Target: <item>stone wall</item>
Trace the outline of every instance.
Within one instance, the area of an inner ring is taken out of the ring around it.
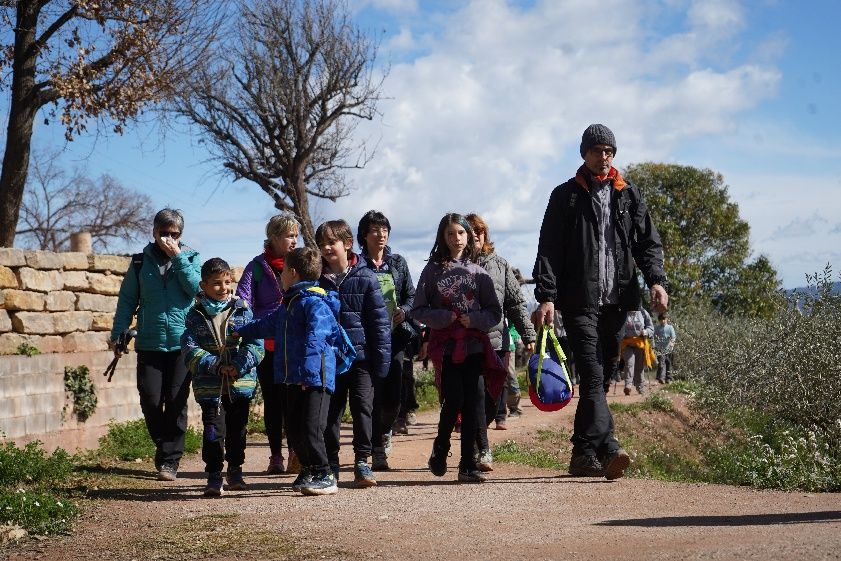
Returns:
[[[128,256],[87,254],[76,252],[60,253],[0,248],[0,355],[17,355],[19,346],[25,343],[38,349],[42,354],[34,356],[0,356],[0,436],[22,442],[37,438],[48,443],[49,447],[60,446],[70,449],[94,446],[110,420],[119,422],[142,418],[136,386],[136,360],[133,352],[123,357],[110,384],[102,374],[114,355],[107,349],[120,286],[131,260]],[[81,424],[72,413],[72,403],[64,388],[64,367],[87,366],[97,389],[98,405],[94,415]],[[191,424],[200,424],[200,410],[191,395],[189,402]],[[233,275],[238,281],[243,268],[236,267]],[[62,416],[66,404],[69,410]]]
[[[0,355],[16,354],[20,345],[24,343],[35,347],[42,353],[69,353],[107,350],[116,302],[123,276],[130,264],[130,257],[125,256],[31,251],[9,248],[0,248]]]

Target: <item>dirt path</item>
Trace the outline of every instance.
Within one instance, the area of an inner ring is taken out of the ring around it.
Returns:
[[[483,485],[457,485],[455,469],[439,480],[425,469],[438,414],[423,413],[409,436],[396,437],[390,462],[394,470],[378,474],[379,486],[364,491],[345,487],[352,474],[344,464],[339,494],[331,497],[306,498],[288,489],[293,476],[270,477],[260,474],[268,455],[265,442],[250,444],[245,469],[250,491],[226,494],[220,501],[199,498],[204,479],[200,459],[194,456],[184,463],[179,481],[147,488],[118,490],[80,520],[74,536],[30,544],[11,554],[10,559],[269,559],[278,557],[320,559],[482,560],[615,559],[756,559],[769,560],[841,559],[841,494],[763,492],[726,486],[671,483],[627,478],[612,482],[601,479],[575,478],[553,471],[499,463]],[[542,428],[570,427],[574,404],[559,413],[543,414],[526,404],[524,417],[509,421],[507,431],[489,431],[492,442],[525,438]],[[234,542],[240,545],[226,549],[219,544]],[[351,452],[347,436],[342,454]]]

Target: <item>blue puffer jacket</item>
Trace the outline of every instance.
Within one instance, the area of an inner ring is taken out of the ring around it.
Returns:
[[[212,317],[197,300],[186,316],[186,326],[181,341],[186,367],[192,375],[193,394],[199,403],[217,403],[221,391],[229,394],[232,400],[239,398],[251,399],[255,393],[257,380],[256,367],[264,357],[263,343],[259,339],[246,337],[239,339],[230,335],[252,320],[253,316],[246,301],[240,299],[232,299],[229,305],[221,313],[223,318],[227,317],[224,346],[229,358],[229,362],[237,369],[238,377],[230,382],[229,386],[223,387],[223,381],[214,367],[222,351],[213,332]]]
[[[143,351],[178,351],[181,347],[181,336],[184,332],[186,315],[199,291],[201,260],[197,251],[181,245],[181,252],[171,259],[171,265],[164,276],[160,274],[159,266],[164,263],[161,252],[153,242],[144,247],[142,268],[137,276],[130,263],[121,286],[110,339],[114,340],[131,324],[133,314],[137,311],[137,335],[135,349]]]
[[[335,292],[328,292],[316,286],[316,282],[303,281],[291,286],[284,296],[284,303],[273,312],[240,328],[239,335],[243,337],[274,337],[276,341],[274,364],[275,382],[310,387],[324,387],[331,394],[335,389],[335,359],[334,348],[339,334],[338,323],[340,303]]]
[[[382,296],[379,283],[374,272],[366,266],[356,253],[352,253],[350,261],[350,269],[338,286],[324,273],[319,281],[322,288],[338,292],[341,305],[340,323],[347,333],[357,352],[357,361],[365,360],[369,363],[371,374],[381,378],[388,374],[391,358],[391,319]],[[323,271],[330,271],[328,266],[325,262]]]

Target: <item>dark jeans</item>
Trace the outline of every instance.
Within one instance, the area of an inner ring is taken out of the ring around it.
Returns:
[[[336,377],[336,390],[331,398],[324,437],[328,458],[331,465],[339,465],[340,434],[341,422],[346,405],[349,401],[351,414],[353,422],[353,447],[356,460],[366,460],[371,455],[372,447],[372,415],[374,395],[374,391],[372,378],[367,361],[358,361],[353,363],[351,367],[347,372]]]
[[[400,411],[404,353],[400,352],[393,356],[387,377],[374,381],[374,395],[372,419],[372,447],[377,448],[383,446],[383,434],[391,430],[392,426]]]
[[[658,355],[657,374],[657,380],[664,381],[670,381],[671,379],[672,356],[670,352],[669,354]]]
[[[408,356],[404,358],[402,368],[401,399],[400,409],[398,413],[398,418],[405,419],[409,411],[416,411],[419,407],[416,395],[416,385],[414,375],[413,359]]]
[[[274,351],[266,351],[264,358],[257,367],[257,373],[264,402],[264,423],[270,449],[272,456],[281,455],[282,439],[284,428],[287,423],[285,412],[286,408],[286,396],[287,386],[282,383],[275,383],[274,372]]]
[[[311,387],[303,388],[297,385],[291,385],[286,388],[286,405],[288,429],[287,436],[290,448],[294,450],[300,460],[302,466],[309,468],[314,472],[325,473],[329,470],[328,457],[324,438],[331,398],[330,394],[321,387]]]
[[[573,446],[573,455],[594,455],[602,458],[618,450],[619,444],[614,435],[613,419],[608,407],[605,391],[618,368],[619,356],[620,331],[626,316],[625,312],[620,312],[617,307],[603,307],[599,312],[563,313],[563,322],[575,357],[577,374],[580,378],[578,407],[575,414],[573,435],[571,439]]]
[[[185,365],[180,351],[146,351],[138,350],[137,355],[137,384],[141,408],[149,434],[156,447],[155,464],[157,468],[165,464],[177,466],[183,454],[188,412],[187,405],[190,389],[191,377]]]
[[[228,463],[228,470],[239,468],[243,465],[245,458],[246,439],[250,400],[242,398],[231,400],[229,396],[223,395],[220,404],[201,403],[203,429],[202,458],[205,463],[205,471],[209,473],[223,471],[223,460]]]
[[[460,410],[462,414],[461,435],[461,467],[475,467],[473,452],[479,426],[484,415],[485,391],[483,379],[481,375],[484,357],[481,353],[469,354],[463,363],[457,364],[453,363],[450,356],[444,357],[441,375],[441,391],[443,399],[440,415],[437,435],[433,445],[437,452],[446,453],[450,447],[450,439]]]

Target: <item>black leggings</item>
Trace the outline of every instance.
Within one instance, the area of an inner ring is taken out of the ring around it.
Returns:
[[[463,363],[453,363],[450,356],[444,356],[441,378],[441,391],[443,400],[437,434],[434,444],[437,453],[446,453],[450,447],[450,439],[460,410],[462,414],[461,437],[461,468],[476,468],[473,456],[474,444],[478,428],[484,416],[484,384],[482,376],[483,357],[481,353],[469,354]]]

